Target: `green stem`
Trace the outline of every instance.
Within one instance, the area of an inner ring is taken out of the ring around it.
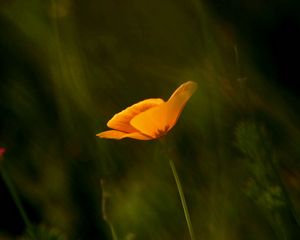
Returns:
[[[185,198],[181,183],[174,163],[173,160],[169,159],[169,163],[172,170],[173,175],[176,183],[180,198],[184,213],[188,228],[191,240],[195,240],[194,232],[191,221]]]

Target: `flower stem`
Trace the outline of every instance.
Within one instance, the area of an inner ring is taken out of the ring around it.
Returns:
[[[181,183],[179,177],[173,160],[169,158],[169,163],[175,180],[179,194],[185,217],[187,224],[191,240],[195,240],[194,232],[191,221],[185,198]]]

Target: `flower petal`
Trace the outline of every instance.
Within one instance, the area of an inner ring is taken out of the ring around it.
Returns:
[[[166,103],[163,103],[155,107],[149,109],[139,114],[133,118],[130,122],[131,125],[138,130],[143,133],[154,138],[157,138],[163,135],[171,129],[176,123],[184,107],[189,99],[197,88],[197,83],[189,81],[179,86]]]
[[[115,130],[109,130],[100,133],[95,136],[99,136],[97,137],[101,138],[115,139],[119,140],[125,138],[131,138],[141,140],[151,140],[152,138],[148,136],[138,132],[128,133]]]
[[[164,103],[163,99],[157,98],[153,98],[151,99],[147,99],[139,102],[114,115],[108,122],[107,125],[110,128],[124,132],[129,133],[138,131],[130,124],[131,119],[142,112],[146,111],[150,108],[157,106],[163,103]]]
[[[167,102],[168,108],[168,124],[172,127],[175,125],[181,113],[187,102],[193,94],[197,89],[198,85],[197,83],[192,81],[188,81],[177,88]]]

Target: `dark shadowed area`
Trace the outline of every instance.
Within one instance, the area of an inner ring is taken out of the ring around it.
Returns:
[[[0,1],[0,148],[5,148],[5,153],[0,152],[0,239],[49,239],[158,240],[189,239],[189,233],[176,185],[168,161],[172,157],[179,175],[197,240],[275,240],[300,239],[300,175],[299,74],[300,38],[300,4],[297,0],[251,1],[179,0],[153,1],[54,0]],[[114,114],[139,101],[150,98],[162,98],[166,101],[179,85],[190,80],[198,83],[198,89],[188,102],[175,126],[164,138],[164,145],[159,139],[146,141],[132,139],[112,140],[96,138],[96,134],[108,129],[106,123]]]

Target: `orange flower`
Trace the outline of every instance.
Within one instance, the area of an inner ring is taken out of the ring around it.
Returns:
[[[104,131],[96,135],[101,138],[117,139],[132,138],[142,140],[150,140],[158,138],[166,134],[176,123],[185,105],[197,88],[197,83],[190,81],[188,81],[177,88],[168,101],[158,98],[153,98],[144,100],[137,103],[116,114],[108,121],[107,126],[113,130]]]

